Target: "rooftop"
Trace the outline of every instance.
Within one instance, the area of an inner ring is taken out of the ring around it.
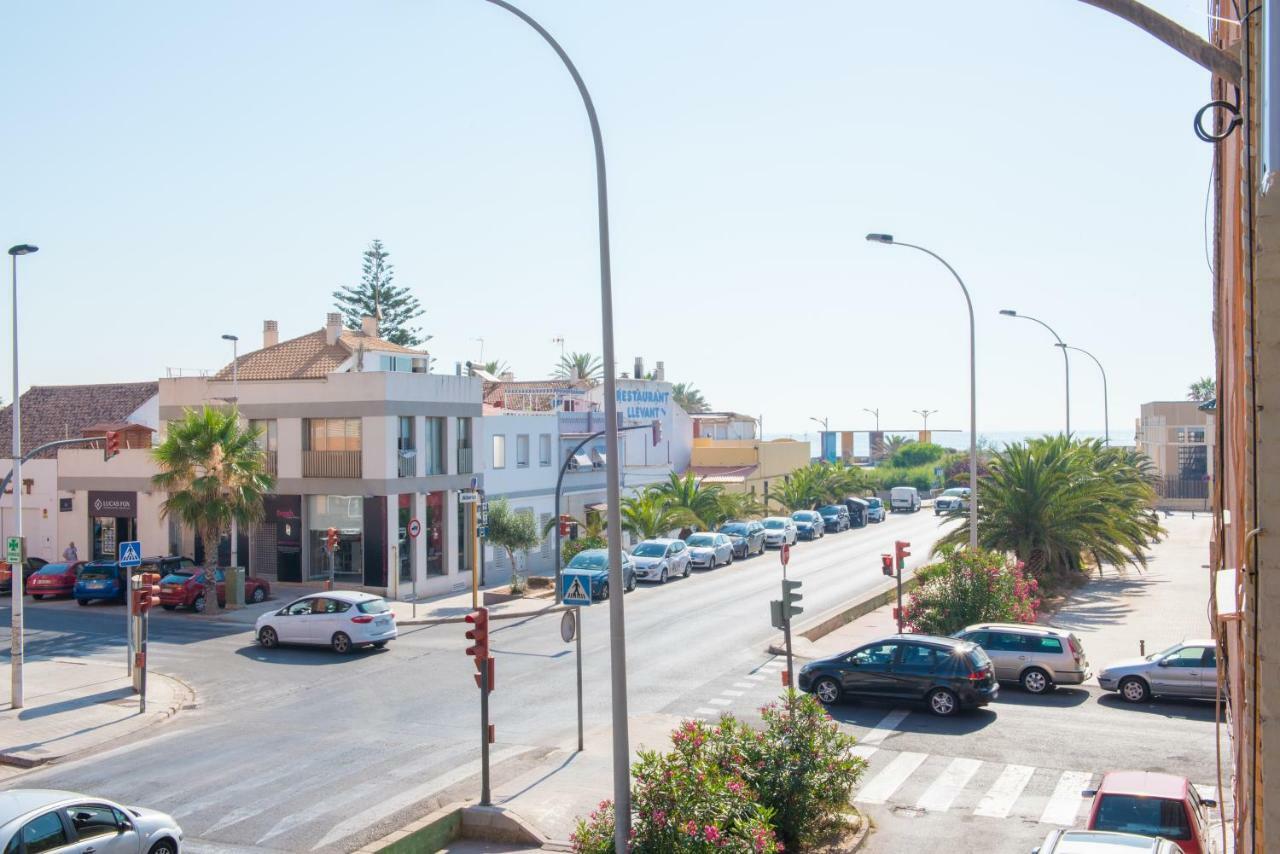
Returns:
[[[21,395],[22,431],[22,450],[24,454],[45,443],[62,439],[79,437],[106,424],[119,424],[127,422],[130,416],[148,400],[158,394],[158,382],[152,382],[54,386],[33,386]],[[0,440],[7,454],[12,446],[12,405],[0,409]],[[51,457],[57,452],[48,452],[42,456]]]
[[[235,363],[237,367],[236,378],[240,381],[258,381],[312,379],[321,379],[333,372],[360,350],[396,353],[426,357],[426,352],[402,346],[356,330],[342,329],[333,345],[328,344],[326,328],[322,329],[239,356]],[[229,381],[233,378],[233,364],[228,364],[214,376],[214,380]]]

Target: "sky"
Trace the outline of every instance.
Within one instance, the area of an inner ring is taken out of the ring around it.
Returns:
[[[1130,437],[1141,401],[1184,398],[1190,381],[1212,372],[1211,280],[1206,258],[1205,204],[1212,150],[1192,134],[1192,115],[1210,98],[1208,73],[1129,25],[1077,0],[873,3],[868,0],[646,0],[523,0],[523,7],[555,35],[580,69],[598,107],[608,164],[618,370],[664,361],[668,379],[694,383],[712,406],[763,416],[768,433],[811,432],[815,416],[837,429],[869,429],[875,408],[885,429],[916,428],[926,408],[933,428],[968,427],[968,323],[962,292],[941,264],[911,249],[866,243],[866,232],[886,232],[939,253],[964,277],[976,310],[979,432],[1059,430],[1063,417],[1063,359],[1046,329],[997,314],[1004,307],[1041,318],[1108,368],[1112,437]],[[0,73],[9,93],[0,150],[7,174],[0,196],[0,243],[39,243],[40,253],[20,259],[21,385],[132,381],[227,364],[226,332],[257,348],[264,318],[278,320],[282,339],[320,329],[337,287],[359,281],[361,251],[376,237],[390,250],[397,284],[410,287],[427,311],[420,321],[440,370],[469,358],[502,359],[522,378],[547,377],[565,348],[601,353],[595,178],[589,128],[573,83],[548,47],[516,17],[482,0],[412,0],[106,4],[31,0],[8,7]],[[1101,431],[1104,398],[1097,366],[1077,353],[1072,360],[1072,427]],[[1203,34],[1204,5],[1194,0],[1149,0],[1153,7]],[[7,281],[4,285],[0,396],[12,399]]]

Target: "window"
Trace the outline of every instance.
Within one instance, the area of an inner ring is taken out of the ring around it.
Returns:
[[[857,651],[850,657],[851,661],[862,667],[871,667],[880,669],[887,668],[892,661],[898,644],[892,643],[884,643],[865,647]]]
[[[427,369],[427,360],[423,357],[415,357],[404,355],[395,355],[379,354],[378,370],[394,372],[404,372],[425,373]]]
[[[1030,638],[1029,651],[1034,652],[1059,654],[1063,652],[1063,648],[1061,640],[1057,638],[1044,636],[1045,637]]]
[[[1019,652],[1025,649],[1024,637],[1016,634],[1000,632],[990,632],[989,643],[982,645],[986,650],[1008,652]]]
[[[119,832],[118,822],[115,811],[109,807],[101,805],[85,804],[72,806],[65,809],[66,815],[81,840],[107,835],[113,835]]]
[[[254,419],[249,422],[250,428],[258,432],[258,445],[264,452],[276,452],[278,447],[277,421],[273,419]]]
[[[1205,648],[1198,646],[1188,646],[1183,648],[1163,659],[1168,667],[1197,668],[1203,666]]]
[[[288,607],[286,614],[290,616],[298,616],[312,614],[312,599],[306,599],[294,603]]]
[[[982,631],[976,631],[962,635],[964,639],[981,647],[990,648],[990,636],[988,632]]]
[[[1202,663],[1205,668],[1216,668],[1216,649],[1211,647],[1205,649]]]
[[[491,466],[495,469],[501,469],[506,467],[506,439],[505,435],[496,435],[492,437],[492,449]]]
[[[539,454],[540,466],[552,466],[552,443],[550,434],[541,434],[539,437]]]
[[[57,812],[51,812],[38,817],[27,823],[22,829],[21,835],[27,854],[33,854],[54,849],[68,844],[67,836],[61,818]]]
[[[445,419],[438,417],[427,417],[425,423],[424,438],[422,452],[425,464],[425,475],[440,475],[445,473]]]
[[[473,472],[473,460],[472,419],[460,417],[456,419],[457,469],[457,474],[469,474]]]
[[[304,419],[304,451],[361,451],[361,418],[322,418],[320,419]]]
[[[528,468],[530,461],[530,440],[529,435],[525,434],[517,435],[516,450],[516,466],[519,468]]]
[[[902,651],[900,661],[895,670],[918,673],[931,673],[938,667],[940,657],[937,650],[931,647],[921,646],[913,644],[906,644],[901,647]]]
[[[398,419],[398,449],[402,451],[411,450],[415,450],[414,435],[414,418],[411,416],[400,416]]]
[[[398,416],[398,423],[397,450],[398,448],[397,471],[400,477],[416,477],[416,457],[414,427],[414,416]]]
[[[1175,442],[1181,444],[1204,444],[1206,439],[1206,430],[1203,428],[1180,427],[1175,429]]]
[[[1186,479],[1202,479],[1208,474],[1208,459],[1207,455],[1208,447],[1202,444],[1200,445],[1188,445],[1177,448],[1179,477]]]

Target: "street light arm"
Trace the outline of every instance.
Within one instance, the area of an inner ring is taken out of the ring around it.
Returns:
[[[58,447],[80,444],[94,444],[106,441],[101,437],[88,438],[80,437],[53,441],[38,446],[30,451],[21,458],[21,463],[24,464],[37,455],[47,450]],[[0,481],[0,495],[8,489],[14,473],[12,468]]]
[[[1062,339],[1050,325],[1035,317],[1015,312],[1001,312],[1015,318],[1025,319],[1037,323],[1050,332],[1057,342],[1057,346],[1062,348],[1066,384],[1065,388],[1066,398],[1065,404],[1066,420],[1066,436],[1070,437],[1071,433],[1070,426],[1070,372],[1069,357],[1067,351],[1068,347]]]

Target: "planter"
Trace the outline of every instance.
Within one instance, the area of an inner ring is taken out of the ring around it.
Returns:
[[[488,606],[495,605],[525,598],[524,593],[518,594],[484,591],[482,595],[483,606]]]

